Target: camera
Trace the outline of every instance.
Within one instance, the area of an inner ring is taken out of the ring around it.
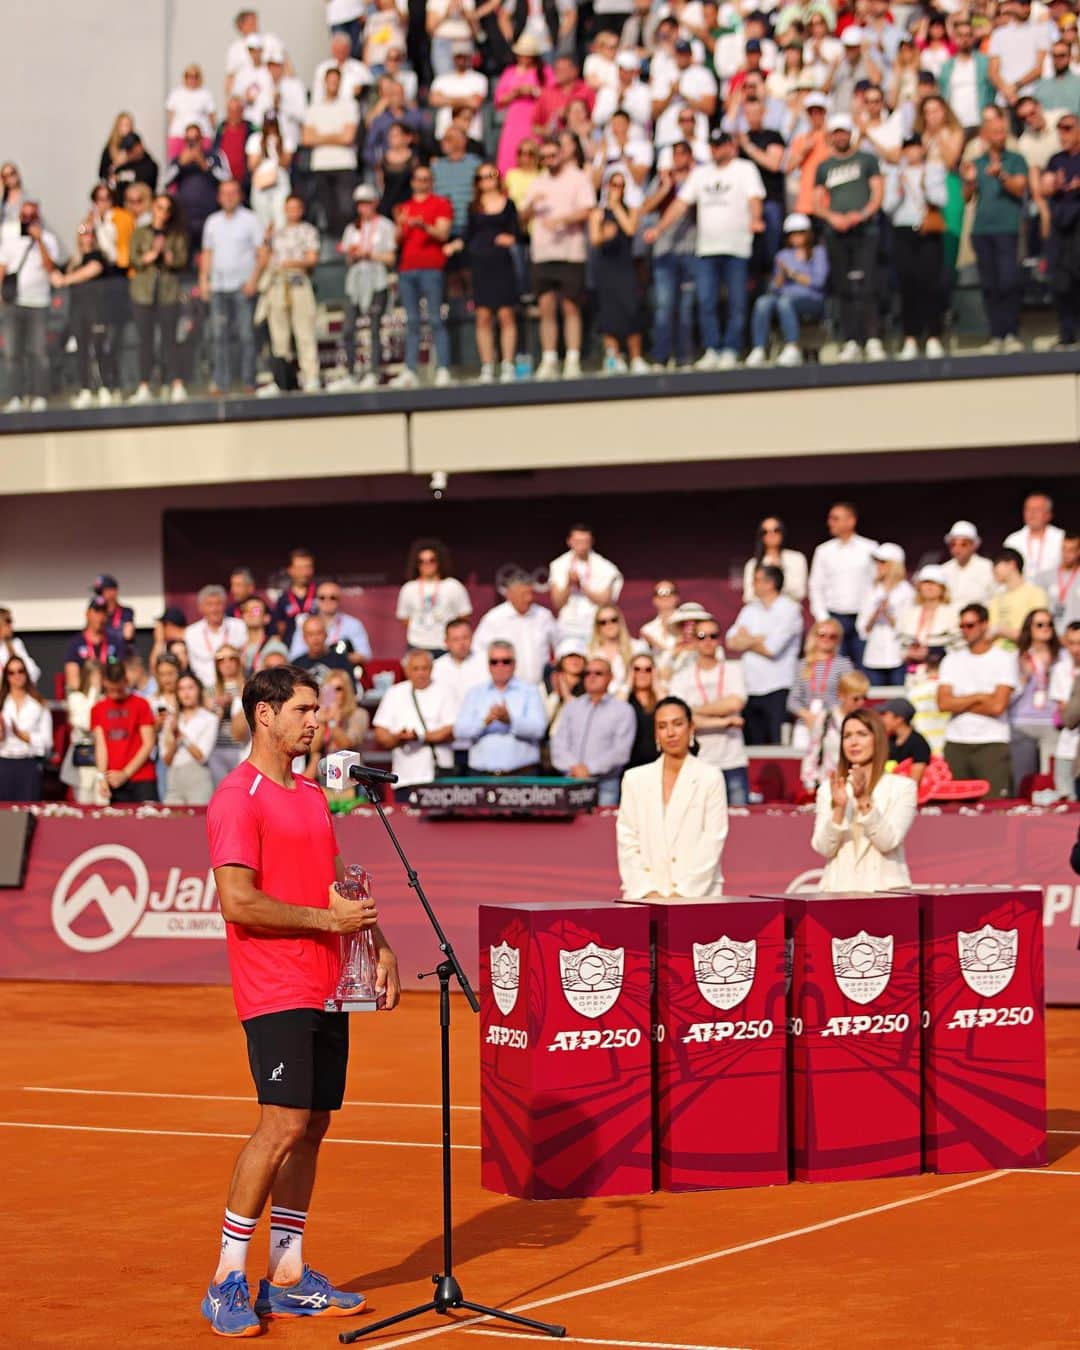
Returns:
[[[432,471],[429,481],[429,488],[435,500],[441,500],[447,491],[448,483],[448,476],[446,472],[440,470]]]

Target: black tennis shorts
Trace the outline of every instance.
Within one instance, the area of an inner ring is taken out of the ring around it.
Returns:
[[[341,1108],[344,1095],[349,1045],[349,1014],[311,1009],[297,1009],[266,1014],[242,1022],[247,1038],[249,1064],[260,1104],[318,1111],[332,1111]]]

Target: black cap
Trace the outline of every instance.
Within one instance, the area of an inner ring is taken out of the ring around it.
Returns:
[[[745,52],[755,52],[760,54],[762,50],[762,42],[758,39],[748,39],[745,44]]]
[[[711,145],[718,145],[732,143],[733,138],[729,132],[717,129],[711,132],[709,139]]]
[[[107,606],[104,600],[95,594],[88,603],[87,610],[106,612]]]
[[[693,50],[691,42],[685,39],[678,39],[674,45],[674,51],[678,53],[692,53]]]
[[[917,711],[911,702],[903,698],[897,698],[888,701],[879,708],[880,713],[890,713],[909,723],[913,721]]]
[[[182,609],[176,606],[169,606],[164,611],[160,617],[159,621],[177,626],[186,626],[187,622],[186,617]]]
[[[95,592],[99,593],[107,588],[118,589],[119,584],[116,578],[110,574],[100,574],[95,579],[91,589]]]

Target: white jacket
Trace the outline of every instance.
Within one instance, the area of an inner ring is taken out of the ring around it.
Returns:
[[[824,781],[817,790],[815,825],[811,842],[813,849],[828,860],[819,889],[829,892],[863,891],[872,893],[910,885],[910,877],[902,845],[916,814],[917,789],[913,779],[886,773],[872,791],[870,812],[859,817],[850,786],[844,823],[837,825],[832,820],[831,785]]]
[[[662,897],[701,898],[722,895],[723,882],[721,858],[728,827],[726,787],[721,771],[690,756],[684,762],[665,810],[663,799],[663,756],[654,762],[628,771],[623,776],[616,831],[619,868],[624,898],[641,899],[653,892]]]

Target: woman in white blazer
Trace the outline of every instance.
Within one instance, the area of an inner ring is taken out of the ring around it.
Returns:
[[[841,728],[841,748],[838,769],[818,787],[812,848],[827,859],[820,888],[824,892],[877,892],[911,885],[903,844],[916,813],[917,786],[911,778],[884,773],[889,741],[879,714],[861,708],[847,715]]]
[[[656,761],[625,772],[616,830],[619,869],[623,894],[626,899],[715,897],[722,894],[721,858],[727,831],[727,797],[721,771],[692,757],[693,719],[689,706],[681,699],[670,697],[658,701],[654,723],[659,754]]]

